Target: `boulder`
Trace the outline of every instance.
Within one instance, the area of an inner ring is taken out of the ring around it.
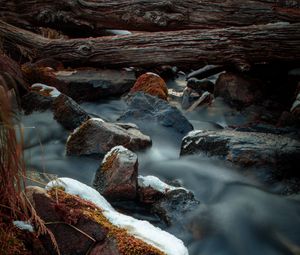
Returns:
[[[46,189],[50,191],[47,192],[56,203],[56,209],[64,212],[64,219],[68,221],[71,215],[72,222],[77,219],[76,215],[83,215],[92,220],[96,221],[100,226],[104,227],[108,232],[105,239],[101,242],[94,242],[93,248],[100,244],[99,253],[91,251],[91,254],[115,254],[115,246],[120,254],[136,254],[159,255],[188,255],[188,251],[181,240],[144,220],[138,220],[128,215],[125,215],[115,210],[101,194],[92,188],[75,180],[68,178],[60,178],[47,184]],[[102,251],[106,247],[113,248],[111,253]]]
[[[112,96],[117,96],[121,95],[130,90],[134,83],[136,79],[134,71],[124,70],[108,70],[100,69],[90,68],[88,69],[84,69],[66,70],[55,72],[53,73],[58,82],[56,83],[61,84],[61,91],[72,98],[77,101],[94,101],[102,98],[106,98]]]
[[[51,224],[47,224],[47,228],[53,233],[61,254],[67,255],[76,254],[85,254],[92,245],[96,242],[103,242],[108,234],[108,230],[93,220],[87,217],[82,213],[80,211],[80,206],[72,208],[66,205],[64,201],[58,202],[44,189],[37,187],[27,187],[26,193],[38,216],[45,222]],[[44,236],[42,239],[43,244],[48,251],[53,255],[57,254],[52,242],[48,236]],[[73,202],[79,202],[78,199],[73,198]],[[86,235],[92,237],[88,238]],[[76,230],[80,228],[80,231]]]
[[[214,93],[215,97],[223,97],[226,102],[234,106],[239,107],[243,107],[248,106],[261,101],[262,97],[262,93],[263,85],[261,81],[250,77],[245,75],[232,73],[228,71],[227,73],[221,74],[218,79],[215,85]]]
[[[137,192],[137,185],[138,163],[138,159],[136,154],[122,146],[116,146],[109,151],[105,156],[100,167],[97,171],[95,179],[93,184],[96,190],[105,197],[109,200],[132,200],[136,198]]]
[[[168,94],[168,89],[166,84],[164,80],[158,75],[154,73],[145,73],[139,77],[130,91],[130,93],[141,92],[143,92],[149,94],[153,96],[156,96],[164,100],[167,100]]]
[[[118,119],[121,121],[126,121],[136,123],[143,121],[145,121],[157,123],[163,126],[172,128],[178,132],[183,133],[183,134],[193,130],[193,126],[182,114],[177,108],[170,105],[164,100],[158,98],[142,92],[137,92],[127,98],[128,110]]]
[[[222,131],[197,131],[191,132],[183,139],[181,149],[181,155],[186,155],[203,153],[209,156],[218,156],[231,162],[245,167],[249,167],[253,166],[258,167],[266,167],[279,171],[277,173],[297,175],[297,168],[294,167],[298,164],[300,153],[300,142],[297,140],[286,136],[257,132],[245,132],[230,130],[224,130]]]
[[[89,119],[90,117],[74,100],[67,96],[63,94],[61,94],[53,101],[52,106],[54,117],[63,127],[69,130],[72,130],[78,127],[83,123]]]
[[[120,145],[122,145],[131,150],[135,151],[147,148],[147,147],[151,146],[151,140],[149,136],[147,136],[140,132],[140,130],[127,124],[127,128],[124,128],[124,126],[112,123],[105,122],[101,119],[93,118],[86,121],[71,134],[68,139],[66,145],[66,155],[77,155],[104,154],[106,153],[114,147]]]
[[[38,216],[46,223],[47,227],[52,233],[58,245],[61,254],[67,255],[82,254],[105,254],[110,255],[133,254],[141,254],[162,255],[171,253],[164,253],[164,249],[159,249],[149,244],[149,238],[145,241],[141,238],[137,238],[133,235],[129,233],[131,227],[136,232],[138,221],[128,216],[122,215],[114,210],[106,200],[98,193],[94,190],[90,190],[91,188],[78,182],[71,188],[74,193],[78,190],[82,190],[81,194],[85,193],[87,200],[90,194],[94,194],[93,201],[85,200],[78,196],[66,193],[64,190],[69,190],[64,185],[59,183],[60,180],[55,180],[55,188],[47,186],[47,190],[36,187],[28,187],[26,193]],[[49,252],[49,254],[57,254],[56,250],[53,243],[48,235],[43,235],[41,239],[44,246]],[[164,234],[163,231],[157,229],[151,226],[151,230],[156,230],[156,234]],[[129,229],[122,227],[122,221],[125,221],[123,225],[126,225]],[[188,253],[181,253],[180,254],[185,255]],[[117,225],[113,224],[117,221]]]

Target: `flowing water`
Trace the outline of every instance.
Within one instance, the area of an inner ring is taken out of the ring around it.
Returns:
[[[139,161],[139,174],[144,175],[152,174],[164,180],[179,179],[186,188],[193,191],[197,199],[201,201],[199,208],[186,217],[185,231],[174,226],[168,230],[183,240],[188,247],[191,255],[216,255],[255,254],[259,255],[274,254],[300,254],[300,203],[299,197],[286,197],[275,194],[276,189],[264,186],[260,181],[264,176],[264,172],[253,168],[253,172],[240,169],[216,159],[203,156],[192,156],[179,158],[180,147],[182,136],[170,129],[148,123],[140,123],[140,128],[153,139],[153,147],[145,152],[138,153]],[[25,155],[28,167],[38,171],[56,174],[61,177],[70,177],[91,185],[96,171],[101,162],[101,157],[65,157],[65,142],[69,133],[53,120],[52,112],[42,112],[23,117],[22,121],[25,132]],[[231,114],[230,110],[221,101],[216,103],[215,107],[207,108],[186,115],[196,129],[206,129],[213,130],[220,129],[230,124],[242,122],[244,117]],[[95,103],[85,103],[81,106],[91,114],[97,115],[108,121],[115,121],[124,111],[126,104],[121,100],[108,100]]]

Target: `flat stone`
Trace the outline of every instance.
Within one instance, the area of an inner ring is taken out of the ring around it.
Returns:
[[[299,174],[298,169],[294,167],[298,164],[300,153],[300,142],[297,140],[286,136],[259,132],[244,132],[229,130],[225,130],[221,131],[195,131],[191,132],[183,139],[181,149],[181,155],[201,154],[205,154],[209,156],[216,156],[236,164],[246,167],[269,167],[275,170],[279,170],[280,173],[285,174],[289,173],[293,175]]]
[[[58,82],[64,85],[59,87],[64,87],[61,91],[77,101],[92,101],[111,96],[118,96],[123,94],[131,89],[134,84],[136,80],[135,73],[132,71],[124,70],[120,70],[98,69],[91,68],[87,69],[78,69],[67,71],[69,70],[54,72],[54,75]]]

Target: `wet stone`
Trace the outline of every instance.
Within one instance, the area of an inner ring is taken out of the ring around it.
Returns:
[[[105,197],[110,200],[131,200],[136,198],[137,192],[137,185],[138,163],[137,155],[131,151],[127,149],[122,146],[118,146],[111,149],[105,156],[100,167],[97,171],[96,176],[94,181],[94,185],[95,189],[101,193]]]

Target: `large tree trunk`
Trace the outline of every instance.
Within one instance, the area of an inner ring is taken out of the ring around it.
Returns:
[[[230,26],[247,26],[255,24],[264,24],[284,21],[292,23],[300,22],[300,4],[299,0],[292,1],[288,0],[182,0],[134,0],[130,1],[126,0],[78,0],[74,1],[68,0],[61,0],[57,1],[49,0],[16,0],[12,1],[0,0],[0,19],[14,25],[25,28],[29,28],[33,25],[40,26],[47,26],[52,27],[58,30],[62,30],[66,33],[84,36],[88,34],[98,35],[101,29],[110,28],[144,31],[152,31],[215,28],[222,28]]]
[[[51,57],[66,63],[78,63],[82,65],[115,66],[148,66],[168,64],[202,64],[206,63],[213,64],[233,64],[241,68],[247,68],[251,64],[265,62],[290,62],[295,61],[299,62],[300,58],[300,24],[273,24],[235,28],[208,30],[193,30],[166,32],[140,33],[131,35],[80,39],[71,39],[67,40],[63,39],[48,39],[10,25],[0,21],[0,38],[11,51],[16,47],[20,48],[22,53],[32,59],[44,58]]]

